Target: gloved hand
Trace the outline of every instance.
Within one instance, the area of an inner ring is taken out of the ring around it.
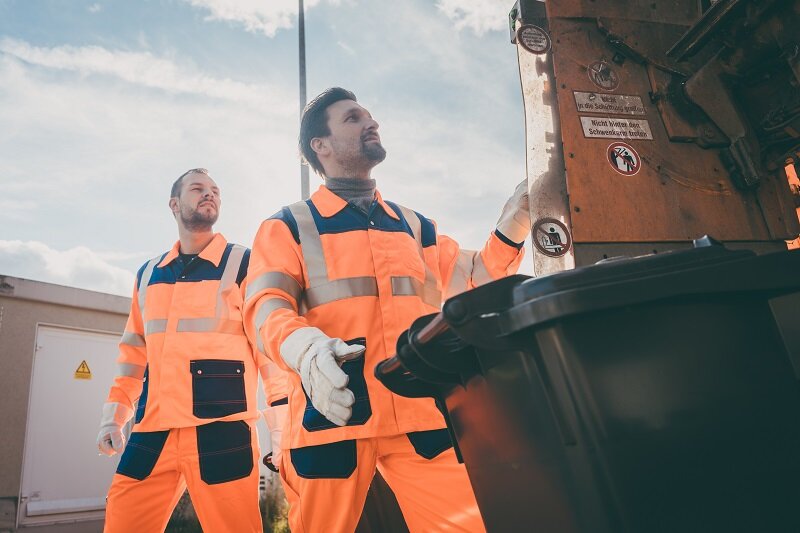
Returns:
[[[354,359],[362,355],[366,348],[360,345],[348,345],[340,339],[327,337],[319,328],[305,327],[295,331],[287,337],[280,347],[281,356],[288,366],[300,375],[303,387],[310,398],[315,409],[336,425],[345,426],[352,414],[352,406],[355,401],[354,395],[347,387],[349,378],[340,368],[339,363],[347,360]]]
[[[497,224],[497,230],[514,243],[523,243],[530,232],[531,227],[531,223],[529,211],[529,196],[527,180],[525,178],[516,188],[514,192],[504,205],[503,210]]]
[[[105,403],[103,406],[99,433],[97,439],[97,445],[100,452],[111,457],[116,453],[121,453],[125,445],[125,439],[122,429],[127,422],[132,418],[134,413],[132,409],[124,405],[117,403]]]
[[[281,442],[282,432],[288,412],[288,404],[281,404],[279,405],[269,406],[261,412],[269,428],[272,451],[264,458],[265,465],[272,470],[277,472],[279,468],[282,455]]]

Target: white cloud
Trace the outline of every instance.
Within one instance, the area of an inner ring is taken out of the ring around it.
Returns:
[[[62,251],[56,250],[40,242],[32,241],[14,241],[0,240],[0,274],[12,276],[126,296],[130,295],[134,281],[134,272],[110,264],[99,255],[87,247],[81,246]]]
[[[6,38],[0,41],[0,52],[29,64],[56,70],[77,72],[82,75],[102,75],[111,76],[128,83],[165,91],[172,94],[190,94],[249,104],[261,108],[266,108],[269,102],[283,98],[283,94],[271,86],[244,83],[225,78],[216,78],[191,67],[179,65],[168,59],[157,57],[147,52],[132,52],[112,50],[97,46],[76,47],[67,45],[49,48],[33,46],[21,40]]]
[[[210,12],[205,20],[219,20],[239,23],[243,25],[246,31],[254,33],[262,33],[270,37],[274,36],[278,30],[291,28],[298,11],[298,1],[292,0],[183,0],[195,7],[204,9]],[[319,3],[319,0],[307,0],[303,8],[307,9]]]
[[[504,30],[508,28],[508,15],[512,6],[511,2],[504,0],[438,0],[436,5],[438,9],[455,22],[457,29],[470,29],[478,35],[482,35],[489,31]]]
[[[96,13],[102,10],[103,6],[98,3],[95,3],[91,5],[86,9],[91,13]]]

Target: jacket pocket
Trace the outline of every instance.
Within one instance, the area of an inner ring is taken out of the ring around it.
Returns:
[[[356,440],[347,440],[328,444],[298,448],[289,450],[292,465],[299,477],[308,479],[346,479],[354,472],[357,465],[356,446]]]
[[[412,432],[406,435],[414,448],[416,453],[426,459],[431,460],[446,450],[452,447],[452,441],[449,433],[447,429]]]
[[[248,477],[251,473],[254,465],[250,426],[244,421],[214,422],[196,427],[198,452],[201,478],[206,484],[218,484]]]
[[[137,402],[134,422],[137,423],[141,422],[144,417],[145,413],[149,384],[148,386],[149,378],[149,365],[146,365],[145,370],[143,377],[143,385],[141,394]]]
[[[352,391],[355,397],[355,402],[352,408],[352,415],[346,426],[356,426],[365,424],[372,414],[370,401],[364,374],[366,351],[355,360],[345,361],[340,367],[349,377],[348,388]],[[306,403],[303,419],[303,427],[310,432],[319,431],[339,427],[330,421],[314,408],[309,396],[304,391]],[[362,337],[344,341],[349,345],[359,344],[366,347],[366,339]]]
[[[151,432],[132,432],[117,468],[116,473],[141,481],[149,476],[157,462],[169,434],[169,430]]]
[[[190,361],[190,369],[192,376],[193,404],[193,415],[200,419],[218,418],[245,411],[247,407],[244,382],[244,361],[206,359]]]

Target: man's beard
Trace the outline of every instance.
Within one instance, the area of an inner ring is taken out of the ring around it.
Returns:
[[[216,210],[209,214],[205,214],[197,210],[190,211],[187,215],[182,209],[181,212],[181,220],[184,226],[189,230],[194,232],[203,231],[207,231],[211,229],[214,223],[216,223],[218,217],[218,213]]]
[[[386,151],[380,143],[374,142],[368,143],[362,143],[362,153],[366,159],[372,162],[379,163],[385,159],[386,155]]]

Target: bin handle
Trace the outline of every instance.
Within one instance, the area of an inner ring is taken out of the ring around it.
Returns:
[[[425,345],[433,339],[450,328],[450,327],[444,317],[444,313],[439,313],[433,318],[429,324],[422,328],[419,332],[414,335],[415,344],[420,345]]]

